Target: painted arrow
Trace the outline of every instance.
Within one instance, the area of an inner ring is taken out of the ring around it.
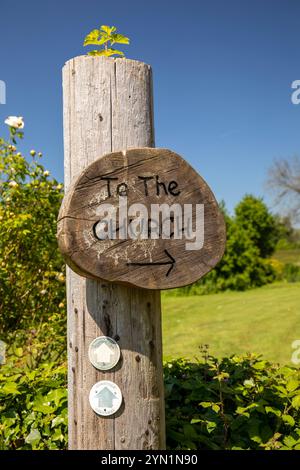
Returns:
[[[128,262],[127,265],[136,266],[159,266],[170,265],[170,266],[166,274],[166,277],[169,276],[169,275],[173,268],[176,262],[176,261],[169,252],[165,249],[164,251],[167,256],[169,259],[168,261],[160,262]]]

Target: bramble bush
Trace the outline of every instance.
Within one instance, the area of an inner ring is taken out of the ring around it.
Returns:
[[[192,364],[183,360],[176,360],[165,365],[166,414],[167,422],[167,440],[169,449],[205,449],[218,450],[222,449],[265,450],[300,450],[300,370],[289,367],[280,367],[264,360],[253,353],[243,357],[234,356],[220,360],[210,355],[205,348],[204,361]]]
[[[37,347],[29,348],[17,347],[13,345],[8,352],[7,364],[0,366],[0,450],[33,449],[65,449],[67,444],[67,399],[66,376],[66,364],[61,362],[57,357],[52,361],[46,356],[40,362],[40,352]]]
[[[300,370],[289,367],[281,367],[270,363],[253,354],[242,357],[234,356],[220,360],[210,355],[205,348],[202,360],[194,364],[180,359],[164,364],[166,407],[167,442],[168,449],[213,449],[252,449],[269,450],[277,449],[286,450],[291,449],[300,450]],[[0,370],[0,449],[65,449],[67,445],[67,410],[66,365],[60,360],[35,362],[36,352],[17,349],[10,352],[7,363]]]

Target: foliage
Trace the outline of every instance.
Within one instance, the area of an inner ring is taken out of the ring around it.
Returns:
[[[43,154],[31,150],[29,160],[16,149],[17,138],[23,138],[23,121],[19,123],[20,118],[11,117],[7,120],[10,124],[10,142],[0,139],[0,275],[0,336],[9,346],[7,364],[0,366],[0,449],[57,449],[65,447],[66,431],[66,400],[65,371],[66,332],[64,263],[57,249],[56,236],[56,220],[64,189],[39,162]]]
[[[230,217],[222,203],[221,208],[224,214],[227,230],[227,239],[225,252],[223,257],[216,267],[201,280],[189,286],[175,290],[171,295],[179,293],[184,295],[191,294],[205,294],[218,292],[228,290],[244,290],[255,287],[261,286],[274,281],[277,277],[272,265],[267,258],[274,252],[279,236],[280,231],[276,219],[269,211],[267,207],[262,200],[250,195],[246,195],[235,209],[235,217]]]
[[[62,449],[66,447],[67,437],[67,400],[66,377],[66,366],[58,360],[57,356],[51,360],[47,351],[43,350],[43,345],[36,342],[26,349],[13,346],[9,352],[7,363],[0,368],[0,450],[26,449]],[[41,363],[41,356],[44,352],[45,356]]]
[[[279,259],[271,258],[271,259],[267,261],[269,262],[276,274],[276,278],[278,281],[282,281],[282,280],[286,281],[290,283],[299,282],[300,280],[300,266],[296,264],[292,263],[283,263],[278,260]]]
[[[166,405],[167,441],[169,449],[259,449],[263,450],[276,449],[291,449],[300,450],[300,371],[289,367],[282,367],[272,364],[253,354],[241,357],[235,356],[219,360],[209,354],[204,347],[202,362],[190,363],[181,359],[164,364]],[[66,366],[62,361],[51,362],[48,358],[37,365],[29,359],[34,353],[17,349],[10,351],[7,364],[0,368],[0,449],[65,449],[67,445],[67,411]]]
[[[21,137],[21,132],[11,127],[11,143],[0,139],[0,245],[0,338],[6,341],[8,333],[28,326],[38,328],[52,315],[59,314],[65,317],[65,307],[64,303],[65,293],[64,263],[57,249],[56,234],[56,219],[63,194],[62,187],[40,163],[41,155],[32,150],[29,162],[16,147],[16,137]]]
[[[267,207],[262,200],[251,195],[246,195],[239,204],[235,207],[235,220],[238,226],[244,229],[253,243],[259,249],[259,256],[262,258],[266,258],[273,254],[280,236],[280,230],[276,219],[269,211]]]
[[[90,32],[85,38],[83,46],[93,45],[102,46],[104,47],[95,50],[89,51],[87,55],[98,56],[111,56],[116,55],[124,57],[124,53],[122,51],[111,48],[115,44],[129,44],[130,41],[129,38],[123,35],[116,33],[117,29],[115,26],[110,26],[102,25],[99,29],[95,29]]]
[[[296,282],[300,281],[300,266],[296,266],[298,265],[288,263],[284,265],[282,276],[282,279],[286,280],[288,282]]]
[[[192,364],[182,360],[177,360],[165,365],[166,412],[167,420],[167,444],[170,449],[206,449],[217,450],[221,449],[300,450],[300,371],[289,367],[282,367],[272,364],[253,354],[243,357],[233,356],[219,360],[212,356],[204,349],[204,361]]]
[[[294,250],[300,248],[300,229],[294,227],[291,218],[287,216],[283,217],[277,216],[277,222],[280,233],[280,237],[276,247],[276,251],[289,250]]]

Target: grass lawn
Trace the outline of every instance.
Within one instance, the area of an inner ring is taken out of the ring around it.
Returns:
[[[219,357],[236,353],[256,352],[262,353],[264,357],[275,362],[292,365],[290,361],[292,352],[291,343],[295,340],[300,338],[300,283],[276,283],[264,287],[244,292],[229,292],[200,296],[188,296],[176,297],[163,293],[162,297],[164,353],[164,359],[169,359],[177,357],[186,357],[192,359],[199,354],[199,344],[209,344],[211,354]]]

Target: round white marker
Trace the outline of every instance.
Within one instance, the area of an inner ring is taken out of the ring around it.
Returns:
[[[95,384],[90,391],[89,398],[90,405],[94,412],[102,416],[110,416],[118,411],[122,403],[122,394],[120,388],[114,383],[110,381],[100,381]]]
[[[119,361],[120,357],[120,350],[119,346],[114,339],[106,336],[101,336],[93,340],[89,347],[89,359],[93,366],[100,370],[109,370],[116,366]]]

